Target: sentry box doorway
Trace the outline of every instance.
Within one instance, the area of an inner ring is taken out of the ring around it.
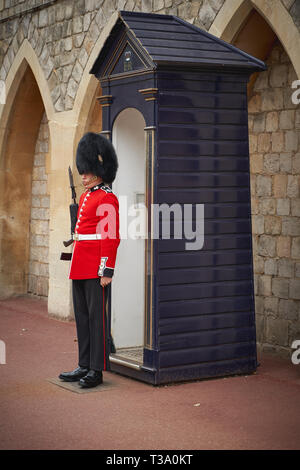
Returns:
[[[252,73],[267,69],[263,62],[175,16],[127,12],[121,10],[90,72],[100,81],[103,94],[98,98],[102,109],[103,133],[114,142],[119,160],[119,171],[112,187],[120,202],[121,241],[108,311],[116,351],[110,354],[111,370],[154,384],[255,372],[257,365],[255,323],[248,130],[247,84]],[[197,205],[204,208],[204,242],[201,248],[187,249],[183,215],[186,205],[191,205],[190,221],[197,228]],[[171,208],[173,204],[182,209],[181,215],[170,210],[170,238],[162,235],[162,223],[168,216],[167,212],[157,218],[153,208],[163,204]],[[142,230],[133,240],[125,226],[131,223],[130,210],[147,207],[140,215]],[[175,233],[181,225],[183,236],[179,239]]]

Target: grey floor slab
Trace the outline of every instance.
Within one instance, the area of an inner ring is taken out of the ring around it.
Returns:
[[[100,392],[110,390],[114,388],[117,388],[117,384],[114,383],[108,380],[103,380],[105,381],[101,384],[95,387],[91,388],[82,388],[79,384],[79,382],[66,382],[62,381],[58,378],[48,378],[47,381],[55,385],[70,391],[72,392],[79,393],[84,394],[82,393]]]

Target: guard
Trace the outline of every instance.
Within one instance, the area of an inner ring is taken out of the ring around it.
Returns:
[[[64,381],[79,381],[81,387],[88,388],[101,384],[103,380],[102,371],[107,370],[110,344],[106,312],[106,305],[108,290],[113,276],[118,246],[120,242],[119,227],[119,204],[116,196],[108,185],[114,181],[118,167],[117,157],[111,142],[101,135],[90,132],[82,137],[78,145],[76,156],[76,163],[78,171],[81,176],[85,191],[80,197],[75,232],[73,236],[74,242],[69,277],[72,281],[72,291],[78,341],[79,362],[77,368],[71,372],[63,372],[58,377]]]

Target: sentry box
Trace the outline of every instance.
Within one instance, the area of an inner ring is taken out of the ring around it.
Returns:
[[[102,108],[103,134],[112,139],[119,159],[119,170],[112,188],[118,197],[120,205],[121,242],[119,247],[108,312],[115,349],[110,355],[110,370],[154,384],[237,374],[249,374],[257,368],[250,192],[247,96],[247,84],[251,73],[267,69],[263,62],[175,16],[127,12],[121,11],[90,72],[101,82],[102,94],[98,99]]]

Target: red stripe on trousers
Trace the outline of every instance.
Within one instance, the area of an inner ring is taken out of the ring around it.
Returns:
[[[103,288],[103,337],[104,355],[104,369],[102,370],[106,370],[106,359],[105,342],[105,299],[104,290],[104,286],[102,286]]]

